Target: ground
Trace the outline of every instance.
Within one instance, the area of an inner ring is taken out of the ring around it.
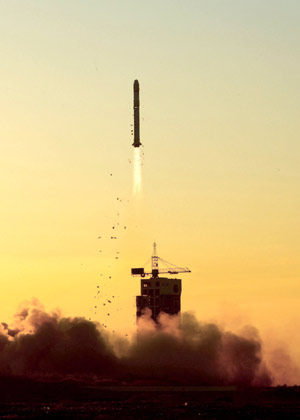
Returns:
[[[26,380],[2,379],[0,392],[0,419],[150,419],[220,419],[255,419],[259,420],[280,419],[300,419],[300,387],[253,388],[221,387],[139,386],[118,385],[108,386],[91,385],[74,381],[54,382],[37,382]]]

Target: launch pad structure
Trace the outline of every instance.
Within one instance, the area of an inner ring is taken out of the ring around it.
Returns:
[[[132,268],[130,273],[134,276],[141,276],[141,294],[136,297],[136,315],[137,319],[145,313],[146,309],[150,309],[151,313],[151,318],[156,322],[158,322],[158,315],[162,312],[172,315],[180,314],[181,306],[181,300],[182,284],[181,279],[164,277],[159,277],[159,274],[168,274],[175,275],[179,273],[186,273],[191,271],[186,267],[184,268],[178,267],[158,257],[156,249],[156,243],[153,244],[153,253],[151,259],[151,272],[146,272],[144,268]],[[163,263],[166,266],[163,268],[159,268],[159,261]],[[150,276],[150,278],[144,278]]]

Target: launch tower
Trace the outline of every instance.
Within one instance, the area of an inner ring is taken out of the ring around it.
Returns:
[[[152,319],[156,322],[160,312],[164,312],[171,315],[179,314],[181,307],[181,296],[182,286],[181,279],[164,277],[159,277],[159,274],[168,274],[175,275],[179,273],[191,272],[188,268],[180,268],[158,257],[156,250],[156,244],[154,244],[153,254],[151,258],[151,272],[145,272],[145,268],[132,268],[130,273],[134,276],[141,276],[141,295],[136,296],[136,313],[137,319],[143,314],[146,308],[150,308]],[[163,268],[159,268],[159,261],[166,267]],[[151,278],[144,278],[149,276]]]

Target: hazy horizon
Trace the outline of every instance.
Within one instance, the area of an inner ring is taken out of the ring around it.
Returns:
[[[0,4],[2,66],[0,71],[2,123],[0,129],[2,142],[0,187],[1,195],[0,275],[2,280],[0,321],[9,322],[21,302],[37,298],[50,311],[58,307],[65,316],[84,316],[124,335],[135,330],[135,295],[139,294],[139,279],[130,277],[130,268],[141,266],[151,255],[153,241],[157,242],[159,255],[177,265],[190,267],[192,273],[183,275],[182,311],[195,313],[198,319],[220,323],[235,331],[248,323],[257,327],[263,339],[284,347],[296,362],[300,363],[299,317],[300,183],[299,158],[299,34],[300,3],[293,0],[240,2],[236,0],[140,2],[136,0],[108,2],[84,1],[18,2],[14,0]],[[143,189],[139,198],[133,195],[132,86],[135,79],[140,82],[142,162]],[[109,318],[104,303],[95,308],[97,285],[106,300],[115,295]]]

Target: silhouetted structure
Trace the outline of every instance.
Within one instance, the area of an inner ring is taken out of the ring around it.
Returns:
[[[181,273],[190,272],[189,268],[181,268],[167,262],[158,257],[156,251],[156,245],[154,242],[154,250],[151,258],[152,262],[152,268],[151,272],[145,272],[145,268],[132,268],[131,273],[135,276],[141,276],[141,295],[136,296],[136,315],[138,319],[145,311],[147,307],[150,309],[152,319],[156,322],[160,312],[164,312],[171,315],[179,314],[181,307],[181,293],[182,289],[181,280],[176,278],[159,277],[160,273],[176,274]],[[159,260],[168,266],[164,268],[158,268],[158,262]],[[145,279],[144,276],[152,276],[148,279]]]

